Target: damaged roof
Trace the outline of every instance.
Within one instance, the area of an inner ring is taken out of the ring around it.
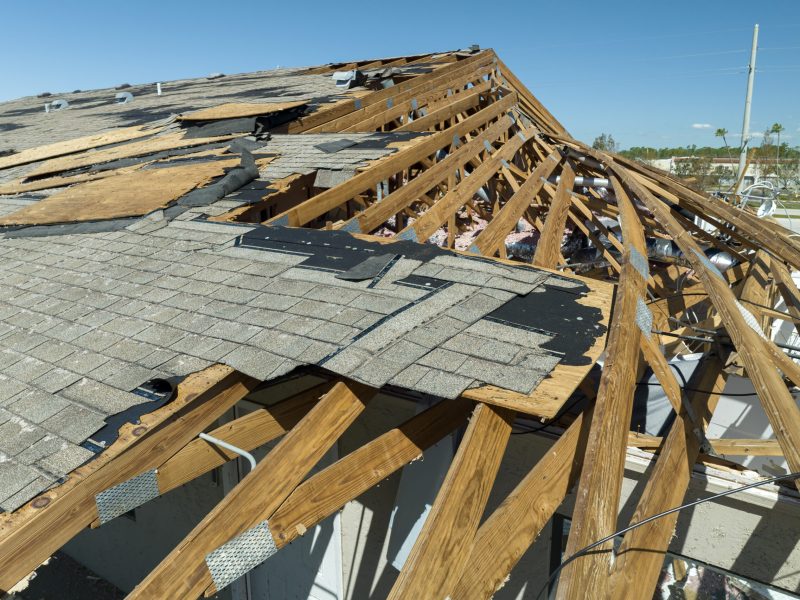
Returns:
[[[461,425],[467,428],[447,477],[391,597],[491,597],[574,485],[579,491],[568,548],[571,553],[615,531],[627,446],[661,449],[636,514],[652,514],[681,502],[695,463],[710,452],[702,416],[711,412],[729,373],[748,373],[777,435],[776,446],[794,471],[800,470],[800,413],[789,391],[800,382],[798,365],[766,337],[773,319],[798,320],[770,308],[778,293],[796,310],[800,300],[789,271],[800,266],[800,248],[787,231],[721,199],[707,197],[676,178],[576,141],[490,49],[458,51],[33,97],[0,104],[0,269],[5,286],[0,291],[0,505],[0,588],[6,591],[84,527],[102,523],[233,458],[196,438],[240,399],[300,373],[312,373],[326,382],[262,410],[257,436],[241,418],[212,433],[250,450],[289,432],[266,457],[133,592],[131,598],[209,596],[247,571],[225,561],[248,536],[268,536],[277,550]],[[587,588],[609,597],[649,597],[675,521],[660,521],[625,536],[626,559],[613,562],[606,546],[564,567],[558,597],[579,597]],[[380,388],[445,399],[303,482],[310,470]],[[564,433],[491,518],[480,521],[515,419],[522,414],[564,426]],[[664,439],[632,438],[629,429],[637,371],[653,371],[677,415]],[[668,361],[689,354],[702,355],[702,365],[689,382],[678,381]],[[600,381],[589,373],[605,351]]]

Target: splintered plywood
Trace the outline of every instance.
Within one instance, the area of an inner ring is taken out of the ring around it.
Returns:
[[[201,121],[251,117],[273,114],[294,108],[306,105],[306,101],[295,101],[291,102],[263,103],[227,103],[181,115],[178,118],[183,121]]]
[[[104,133],[64,141],[28,149],[9,156],[0,158],[0,169],[17,166],[70,154],[114,143],[119,143],[154,134],[158,131],[139,126],[115,129]]]
[[[1,218],[0,225],[40,225],[102,220],[143,215],[168,205],[193,189],[204,186],[214,178],[223,175],[226,168],[232,168],[240,163],[237,157],[208,163],[142,170],[116,175],[100,180],[79,184]]]
[[[175,133],[140,141],[126,144],[103,150],[51,160],[43,164],[27,175],[28,179],[41,176],[104,163],[119,159],[143,156],[159,152],[202,145],[229,140],[239,135],[226,135],[206,138],[184,139],[182,133]]]
[[[148,161],[133,165],[128,167],[62,177],[57,176],[25,182],[23,178],[0,186],[0,195],[10,195],[69,186],[75,184],[101,179],[124,173],[129,173],[152,163],[169,163],[174,158],[167,158],[154,161]],[[182,160],[195,158],[221,156],[226,152],[227,148],[214,148],[216,149],[201,151],[182,155],[178,158]]]

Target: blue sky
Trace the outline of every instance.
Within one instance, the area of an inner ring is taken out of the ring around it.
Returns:
[[[467,0],[452,3],[338,2],[292,2],[147,0],[103,1],[1,0],[0,13],[4,26],[0,64],[0,101],[47,91],[59,92],[206,75],[213,72],[243,72],[282,66],[296,66],[460,48],[475,43],[492,48],[576,137],[591,142],[600,132],[610,132],[622,146],[716,145],[715,128],[726,127],[732,134],[729,142],[738,144],[753,23],[760,23],[759,51],[751,128],[760,132],[776,120],[786,127],[785,140],[800,146],[800,0],[671,0],[667,2],[632,0],[551,2],[507,0],[501,3]]]

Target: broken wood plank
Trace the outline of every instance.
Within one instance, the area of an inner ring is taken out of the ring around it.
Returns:
[[[0,218],[0,225],[37,225],[93,221],[140,216],[161,208],[165,208],[171,203],[192,190],[206,185],[240,163],[240,158],[235,158],[206,162],[200,164],[137,170],[118,174],[98,180],[78,184]]]
[[[260,116],[273,114],[307,105],[307,101],[291,101],[285,102],[242,103],[231,102],[178,115],[178,120],[187,122],[216,120]]]
[[[8,156],[0,157],[0,169],[8,168],[59,157],[109,145],[149,136],[157,133],[158,129],[147,128],[142,126],[133,126],[114,129],[100,134],[92,135],[27,149]]]

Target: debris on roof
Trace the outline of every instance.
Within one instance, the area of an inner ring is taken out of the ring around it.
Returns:
[[[768,337],[773,319],[795,322],[800,296],[790,272],[800,268],[800,248],[788,231],[748,210],[705,195],[667,174],[576,141],[491,50],[470,50],[201,79],[126,88],[136,101],[118,106],[112,89],[66,94],[70,110],[45,113],[36,97],[0,104],[3,147],[19,149],[0,158],[0,388],[0,590],[8,590],[83,528],[104,522],[234,458],[196,438],[239,400],[299,372],[314,373],[326,382],[263,410],[258,435],[241,418],[210,434],[251,449],[289,433],[132,593],[131,598],[210,596],[247,570],[231,571],[224,557],[244,539],[269,539],[275,551],[404,465],[472,416],[446,479],[390,598],[490,598],[574,485],[578,490],[567,554],[615,532],[627,447],[660,450],[635,514],[648,516],[681,503],[695,462],[726,446],[703,433],[728,374],[737,369],[749,376],[776,435],[767,451],[782,453],[792,471],[800,471],[800,413],[790,390],[800,384],[800,366]],[[614,561],[610,542],[564,567],[557,597],[577,598],[590,588],[600,597],[649,598],[676,521],[663,519],[628,532]],[[515,419],[523,414],[553,423],[575,397],[585,400],[553,447],[488,519],[481,519]],[[304,481],[311,469],[382,387],[446,399]],[[629,432],[637,373],[650,368],[677,415],[666,436],[655,438]],[[692,352],[702,361],[688,382],[678,381],[670,361]],[[786,299],[791,315],[772,310],[777,293]],[[599,382],[590,374],[604,352]]]

